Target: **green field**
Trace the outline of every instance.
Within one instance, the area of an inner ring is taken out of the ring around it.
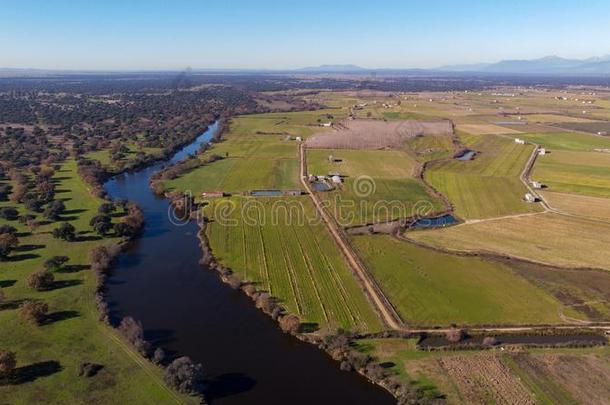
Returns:
[[[523,197],[527,190],[518,178],[533,150],[530,145],[518,145],[509,138],[490,135],[464,137],[464,141],[469,148],[479,152],[473,161],[460,161],[456,159],[430,163],[425,175],[428,182],[447,197],[454,204],[456,215],[466,219],[475,219],[522,213],[533,212],[541,210],[538,205],[524,203]]]
[[[113,162],[111,159],[111,151],[108,149],[104,149],[87,153],[83,157],[94,160],[98,160],[102,165],[111,170],[116,170],[120,169],[119,165],[126,165],[135,159],[136,153],[140,152],[150,156],[161,157],[163,152],[162,148],[143,147],[139,146],[134,142],[128,142],[124,145],[130,150],[126,153],[125,157],[118,162]]]
[[[533,172],[532,177],[546,185],[549,191],[556,191],[581,194],[597,197],[610,197],[610,153],[588,152],[557,150],[547,155],[541,156],[537,159]]]
[[[425,135],[411,138],[406,141],[406,146],[416,154],[418,160],[425,161],[451,157],[453,152],[453,145],[451,137],[444,135]]]
[[[417,325],[484,324],[556,323],[561,321],[557,314],[557,310],[560,305],[552,296],[537,288],[517,275],[504,265],[473,257],[463,257],[440,253],[386,236],[356,236],[353,240],[357,250],[382,289],[407,323]]]
[[[520,138],[540,145],[551,150],[562,150],[585,151],[591,151],[597,148],[610,148],[610,138],[573,132],[561,132],[557,133],[546,133],[524,134],[517,136]]]
[[[318,193],[319,197],[342,225],[350,225],[385,221],[412,216],[415,204],[423,201],[430,202],[432,209],[438,211],[442,210],[442,205],[428,194],[421,181],[413,177],[416,163],[410,155],[402,151],[326,150],[307,149],[307,168],[309,173],[316,175],[325,175],[336,172],[345,177],[342,185],[334,191]],[[340,162],[329,162],[329,155],[341,160]]]
[[[95,246],[109,241],[99,240],[81,241],[68,243],[53,238],[49,233],[58,223],[41,226],[32,232],[17,221],[0,220],[0,224],[8,223],[18,229],[21,249],[13,253],[9,261],[0,262],[0,284],[6,296],[7,305],[0,307],[0,349],[16,351],[19,366],[33,376],[31,381],[15,385],[0,385],[0,402],[15,404],[50,403],[136,403],[140,404],[159,403],[187,402],[191,400],[168,391],[161,379],[161,370],[145,361],[117,338],[115,331],[97,321],[98,314],[94,304],[95,275],[85,267],[89,264],[88,251]],[[64,199],[67,210],[62,220],[70,221],[83,236],[95,236],[90,232],[89,221],[96,212],[101,201],[90,196],[86,186],[77,175],[75,161],[68,160],[54,178],[57,182],[57,198]],[[58,287],[49,291],[37,292],[28,287],[25,280],[31,273],[42,269],[43,261],[55,255],[66,255],[70,257],[68,264],[74,266],[70,272],[54,272]],[[17,304],[26,299],[44,300],[49,306],[49,312],[55,320],[41,326],[34,326],[23,321],[18,315]],[[78,377],[78,367],[83,362],[99,363],[105,366],[94,378]],[[0,206],[15,206],[9,202],[1,202]],[[59,365],[55,370],[52,362],[57,361]],[[135,362],[132,357],[141,361],[142,366]]]
[[[380,322],[324,226],[316,217],[314,209],[309,197],[296,197],[291,199],[257,198],[236,198],[217,200],[205,210],[212,220],[206,229],[214,256],[222,264],[229,267],[244,279],[256,283],[258,288],[270,292],[292,313],[299,315],[302,321],[319,325],[361,330],[378,330],[381,326]]]
[[[202,155],[203,159],[213,154],[220,156],[222,159],[195,169],[177,179],[164,182],[167,189],[191,190],[195,195],[205,191],[223,191],[229,193],[235,193],[258,189],[302,189],[299,179],[298,144],[293,138],[300,136],[305,138],[313,133],[325,130],[319,126],[318,120],[327,122],[331,114],[334,120],[342,116],[341,110],[331,110],[310,112],[257,114],[257,115],[242,116],[232,119],[230,129],[222,142],[216,144]]]

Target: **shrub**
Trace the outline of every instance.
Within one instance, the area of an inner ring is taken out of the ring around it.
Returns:
[[[170,386],[182,393],[189,394],[196,394],[201,393],[204,379],[202,364],[194,364],[189,357],[181,357],[174,360],[166,369],[164,377],[165,382]]]
[[[38,291],[48,290],[52,285],[54,281],[54,275],[50,272],[46,270],[42,270],[31,274],[27,279],[27,284],[32,288]]]
[[[0,234],[8,234],[15,235],[15,234],[17,231],[18,230],[14,227],[7,224],[4,224],[0,226]]]
[[[165,359],[166,356],[164,350],[160,347],[155,349],[152,359],[153,363],[158,365],[162,364]]]
[[[98,364],[94,363],[86,362],[79,365],[79,371],[78,375],[84,377],[92,377],[96,375],[103,367],[103,365]]]
[[[65,222],[58,227],[53,230],[53,237],[57,239],[61,239],[67,241],[73,241],[76,239],[76,235],[74,226],[69,223]]]
[[[446,339],[451,343],[458,343],[463,340],[465,336],[465,332],[463,329],[457,328],[450,328],[445,334]]]
[[[484,338],[482,344],[485,346],[494,346],[498,343],[496,338],[494,337],[489,336]]]
[[[7,375],[11,373],[15,369],[16,365],[16,353],[9,351],[0,350],[0,375]]]
[[[18,218],[19,214],[18,210],[16,208],[12,207],[3,207],[1,208],[0,209],[0,217],[1,219],[10,220],[15,220]]]
[[[122,319],[118,329],[121,334],[144,356],[148,355],[149,348],[149,344],[144,340],[144,336],[143,329],[141,322],[137,321],[133,318],[128,316]]]
[[[19,244],[19,239],[14,235],[9,233],[0,234],[0,261],[6,259],[10,254]]]
[[[289,333],[293,334],[298,333],[300,326],[300,322],[299,318],[295,315],[289,314],[279,318],[279,323],[280,327],[285,333]]]
[[[45,261],[44,264],[44,268],[49,271],[53,271],[58,270],[67,262],[70,260],[67,256],[53,256]]]
[[[20,310],[20,315],[26,320],[32,323],[37,325],[41,324],[44,320],[48,311],[48,304],[43,302],[27,301],[21,305]]]

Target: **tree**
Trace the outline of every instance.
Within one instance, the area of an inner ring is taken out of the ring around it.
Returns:
[[[201,392],[203,385],[204,377],[202,364],[194,364],[192,360],[188,357],[181,357],[174,360],[166,369],[164,379],[166,383],[181,393],[190,394],[197,394]]]
[[[104,214],[100,214],[95,216],[90,220],[90,224],[96,232],[103,236],[107,234],[107,233],[112,227],[111,221],[111,217]]]
[[[13,234],[7,233],[3,233],[5,234],[0,234],[0,261],[6,259],[15,248],[19,245],[19,241],[17,237]]]
[[[43,213],[43,215],[47,218],[51,220],[58,220],[60,216],[65,210],[65,206],[63,202],[64,201],[56,200],[50,203]]]
[[[16,353],[8,351],[0,350],[0,375],[8,375],[15,369],[16,365]]]
[[[48,304],[41,302],[36,302],[30,300],[22,304],[20,308],[20,315],[26,320],[32,323],[37,325],[41,324],[44,320],[48,311]]]
[[[16,208],[12,207],[3,207],[1,208],[0,209],[0,217],[1,219],[10,220],[15,220],[18,218],[19,214],[18,210]]]
[[[44,264],[44,268],[49,271],[55,271],[60,269],[65,263],[69,261],[69,258],[66,256],[53,256],[45,261]]]
[[[127,224],[123,222],[118,222],[113,225],[113,229],[116,236],[129,238],[133,237],[136,233],[132,227]]]
[[[76,238],[75,230],[74,226],[69,223],[65,222],[53,230],[53,237],[57,239],[61,239],[67,241],[74,241]]]
[[[144,339],[144,335],[143,328],[141,322],[137,321],[133,318],[128,316],[122,319],[118,329],[123,336],[144,356],[148,355],[149,345]]]
[[[54,275],[50,272],[46,270],[42,270],[31,274],[27,279],[27,282],[30,287],[38,291],[48,290],[52,285],[54,281]]]
[[[299,318],[295,315],[290,314],[280,317],[279,322],[280,327],[284,332],[293,334],[298,333],[300,326],[300,322]]]
[[[7,224],[2,224],[4,225],[0,225],[0,234],[10,234],[15,235],[17,231],[18,230],[14,227]]]
[[[99,206],[98,211],[98,213],[103,214],[109,214],[115,211],[115,205],[112,203],[103,203]]]
[[[152,360],[154,364],[156,364],[158,365],[164,362],[166,356],[164,350],[161,348],[159,347],[155,349]]]

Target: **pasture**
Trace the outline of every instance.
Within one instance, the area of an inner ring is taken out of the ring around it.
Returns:
[[[432,245],[460,251],[485,251],[513,256],[550,264],[569,267],[592,267],[610,270],[610,251],[607,247],[610,243],[610,224],[550,213],[542,213],[535,215],[495,219],[469,224],[465,224],[443,229],[421,231],[408,233],[409,238]]]
[[[474,219],[540,211],[539,205],[524,203],[523,197],[527,190],[520,180],[519,176],[534,149],[528,145],[518,145],[510,139],[497,136],[487,135],[463,137],[464,141],[468,147],[478,152],[474,160],[462,161],[455,159],[434,162],[429,165],[425,173],[425,178],[430,184],[447,197],[453,204],[457,215],[466,219]]]
[[[207,225],[207,235],[214,255],[219,262],[229,267],[245,280],[252,282],[260,289],[268,292],[279,299],[282,305],[301,318],[302,322],[361,331],[380,330],[381,324],[353,275],[315,211],[309,197],[297,197],[288,199],[238,198],[216,200],[204,210],[213,221]]]
[[[610,221],[610,198],[596,197],[575,194],[545,191],[540,193],[551,207],[570,214],[595,219],[606,221]]]
[[[412,177],[417,163],[410,155],[402,151],[378,151],[324,150],[307,149],[308,172],[317,175],[325,175],[336,172],[344,176],[344,182],[334,191],[317,193],[319,197],[333,214],[339,223],[344,226],[385,221],[412,216],[415,204],[429,203],[430,209],[436,211],[442,210],[442,205],[427,193],[421,181]],[[332,155],[335,161],[331,162],[328,157]]]
[[[145,361],[140,365],[130,357],[139,356],[117,336],[114,331],[98,321],[98,313],[94,303],[95,275],[89,268],[89,252],[93,247],[112,241],[100,239],[90,230],[89,221],[96,213],[101,200],[91,197],[87,185],[76,175],[76,163],[69,159],[54,176],[57,187],[57,198],[64,201],[66,210],[60,221],[68,221],[76,227],[80,241],[66,242],[53,238],[50,233],[60,222],[51,222],[33,230],[17,221],[0,220],[0,224],[8,224],[18,229],[20,247],[5,261],[0,263],[0,285],[7,299],[0,307],[0,348],[16,352],[18,363],[18,373],[30,373],[20,385],[0,385],[0,402],[18,404],[45,403],[115,403],[119,402],[140,403],[171,403],[176,394],[168,392],[162,381],[160,369]],[[54,272],[55,284],[50,290],[39,292],[28,287],[26,280],[30,274],[43,268],[44,261],[55,255],[67,255],[70,259],[65,268]],[[50,320],[37,328],[18,317],[18,305],[25,299],[44,300],[49,306]],[[84,362],[98,363],[105,366],[94,378],[78,378],[79,365]],[[192,399],[178,395],[181,401],[192,403]],[[0,202],[0,206],[16,206],[9,202]],[[25,209],[19,205],[20,212],[25,214]]]
[[[548,186],[548,191],[554,191],[587,195],[597,197],[610,197],[610,153],[589,152],[557,150],[547,155],[537,158],[532,177]]]
[[[557,314],[560,303],[552,296],[516,274],[506,265],[474,257],[463,257],[437,252],[386,236],[355,236],[352,242],[379,285],[407,324],[431,326],[457,324],[490,324],[557,323],[561,321]]]
[[[610,138],[574,132],[552,132],[550,133],[530,133],[519,135],[519,138],[538,144],[552,151],[557,150],[588,151],[592,151],[598,149],[610,148]]]

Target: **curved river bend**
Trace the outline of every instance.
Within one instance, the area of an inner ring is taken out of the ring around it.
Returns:
[[[155,346],[162,346],[167,352],[190,356],[195,361],[203,364],[209,383],[206,396],[211,403],[220,405],[243,404],[394,404],[394,398],[383,389],[368,382],[359,374],[340,371],[338,364],[317,348],[282,333],[273,321],[258,310],[245,295],[223,284],[216,273],[200,266],[201,250],[197,239],[198,225],[193,222],[180,226],[172,225],[167,215],[169,205],[167,200],[156,197],[149,187],[150,176],[162,168],[164,162],[159,162],[139,171],[118,176],[108,181],[104,186],[113,199],[121,198],[136,202],[143,210],[146,222],[142,236],[123,254],[119,256],[112,275],[108,280],[108,299],[113,320],[128,315],[142,321],[145,328],[145,337]],[[209,141],[218,127],[217,121],[192,143],[176,153],[168,162],[177,162],[197,151],[201,144]]]

